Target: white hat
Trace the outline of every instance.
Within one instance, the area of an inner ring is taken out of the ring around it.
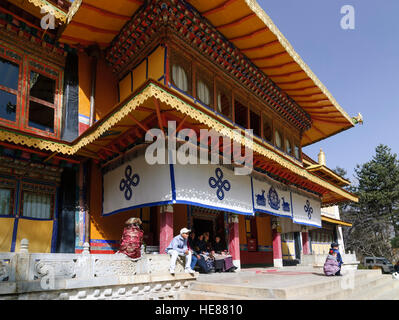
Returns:
[[[180,235],[183,234],[189,233],[192,231],[186,228],[182,228],[180,231]]]

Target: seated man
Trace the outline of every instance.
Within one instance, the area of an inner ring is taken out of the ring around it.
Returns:
[[[185,256],[185,272],[188,273],[195,274],[194,270],[192,270],[190,266],[192,257],[192,251],[188,248],[187,243],[190,230],[186,228],[180,229],[180,235],[175,236],[172,240],[168,247],[165,249],[166,253],[171,255],[170,266],[170,272],[173,276],[175,272],[176,261],[178,256]]]

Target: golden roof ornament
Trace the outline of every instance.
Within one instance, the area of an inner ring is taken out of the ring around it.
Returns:
[[[326,166],[326,158],[325,154],[321,148],[320,147],[320,151],[318,155],[318,161],[320,165]]]

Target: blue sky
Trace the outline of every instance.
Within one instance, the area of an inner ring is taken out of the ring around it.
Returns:
[[[333,168],[340,166],[347,170],[349,179],[353,180],[355,164],[362,164],[370,160],[375,153],[375,147],[381,143],[388,145],[394,153],[399,153],[399,136],[397,132],[399,114],[399,0],[393,0],[330,0],[326,1],[314,0],[258,0],[259,4],[266,12],[302,58],[328,89],[343,108],[351,116],[355,116],[359,111],[364,117],[364,126],[358,125],[353,128],[307,147],[302,150],[316,160],[321,147],[326,154],[327,166]],[[355,30],[343,30],[339,24],[344,15],[340,12],[343,5],[352,5],[355,10]]]

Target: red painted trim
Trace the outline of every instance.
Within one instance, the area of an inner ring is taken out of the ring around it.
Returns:
[[[202,13],[203,16],[205,16],[218,12],[227,8],[228,6],[238,0],[228,0],[226,1],[220,5],[214,8],[209,10]]]

